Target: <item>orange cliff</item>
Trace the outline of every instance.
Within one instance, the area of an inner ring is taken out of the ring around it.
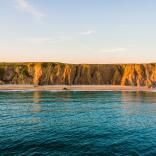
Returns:
[[[104,64],[103,65],[99,64],[100,65],[94,64],[74,64],[52,63],[46,63],[0,63],[0,84],[22,84],[45,85],[62,85],[60,84],[77,85],[110,85],[143,86],[147,86],[151,85],[156,82],[156,64],[112,64],[108,65]]]

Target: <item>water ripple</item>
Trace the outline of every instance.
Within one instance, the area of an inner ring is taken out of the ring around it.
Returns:
[[[33,91],[29,92],[11,92],[7,91],[5,92],[0,92],[0,155],[80,155],[124,155],[156,155],[156,97],[156,93],[152,92],[113,92],[109,91],[101,92],[86,92],[82,91],[80,92],[76,91],[72,92],[68,91],[62,92],[37,92]]]

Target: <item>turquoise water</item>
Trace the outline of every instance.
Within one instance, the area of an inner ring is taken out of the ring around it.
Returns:
[[[109,91],[101,92],[73,92],[68,91],[62,92],[23,92],[19,91],[15,92],[9,92],[0,92],[0,155],[77,155],[125,155],[141,155],[145,156],[156,155],[156,93],[148,92],[113,92]]]

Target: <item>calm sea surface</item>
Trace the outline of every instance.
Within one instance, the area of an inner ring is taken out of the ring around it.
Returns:
[[[14,92],[9,92],[0,92],[0,155],[59,155],[104,155],[108,156],[121,155],[140,155],[145,156],[156,155],[156,93],[148,92],[110,92],[112,91],[98,92],[90,91],[86,92],[82,91],[46,92],[24,92],[20,91]]]

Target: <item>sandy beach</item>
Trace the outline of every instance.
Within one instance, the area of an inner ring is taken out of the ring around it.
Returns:
[[[52,91],[56,90],[61,91],[67,90],[72,91],[72,90],[83,91],[114,91],[153,91],[156,89],[145,87],[131,86],[127,86],[111,85],[45,85],[41,86],[29,85],[0,85],[0,89],[1,91],[6,90],[25,90],[42,91]]]

